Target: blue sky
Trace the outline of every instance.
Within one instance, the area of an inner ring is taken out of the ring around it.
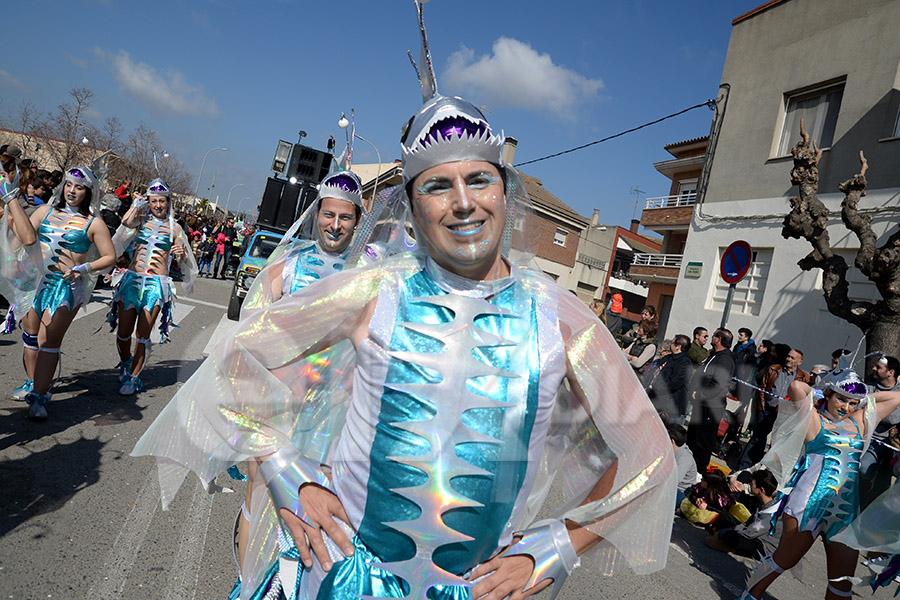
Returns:
[[[66,2],[36,1],[15,3],[6,17],[25,25],[18,52],[0,68],[0,116],[12,115],[26,98],[46,112],[67,99],[68,89],[85,86],[95,92],[93,120],[99,125],[106,116],[117,116],[129,131],[142,121],[157,131],[166,149],[185,163],[196,179],[204,152],[216,146],[231,149],[209,155],[200,189],[209,187],[214,171],[222,203],[232,185],[242,183],[232,194],[232,208],[249,209],[259,201],[278,138],[296,142],[299,129],[309,132],[303,143],[324,149],[329,135],[344,139],[336,123],[342,111],[357,110],[357,132],[375,144],[385,162],[399,157],[400,127],[421,105],[421,93],[405,52],[410,48],[418,59],[419,40],[413,0],[321,2],[294,0],[244,2],[213,0],[136,2],[120,0]],[[491,126],[519,139],[516,163],[580,145],[716,97],[733,18],[761,4],[763,0],[698,1],[624,0],[615,3],[431,0],[424,9],[441,93],[460,95],[487,108]],[[670,158],[663,145],[708,134],[711,112],[704,107],[667,122],[585,150],[525,167],[525,173],[541,178],[546,188],[587,217],[597,207],[603,222],[627,226],[634,210],[634,185],[650,196],[667,195],[670,181],[656,172],[651,163]],[[354,163],[375,162],[375,154],[367,144],[356,142]]]

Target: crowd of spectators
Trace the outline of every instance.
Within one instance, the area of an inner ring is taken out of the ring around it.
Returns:
[[[676,515],[708,530],[707,547],[752,558],[771,554],[778,545],[783,525],[781,519],[771,529],[772,517],[780,505],[782,485],[771,472],[758,466],[768,447],[780,406],[794,380],[813,385],[817,378],[834,369],[848,367],[851,352],[842,348],[833,351],[831,365],[816,365],[808,372],[803,369],[804,353],[800,348],[766,339],[757,343],[750,328],[739,327],[736,340],[731,330],[696,327],[689,338],[685,333],[661,340],[657,311],[652,305],[642,308],[640,321],[624,330],[621,294],[613,292],[604,301],[596,300],[590,306],[615,336],[667,428],[675,453],[677,486]],[[860,460],[861,510],[889,488],[900,466],[900,408],[878,423],[870,445]],[[869,391],[900,390],[900,360],[884,354],[867,375]]]
[[[208,277],[225,278],[230,272],[231,256],[240,254],[243,239],[253,234],[255,227],[249,223],[237,222],[231,214],[226,219],[176,211],[175,218],[189,237],[197,261]],[[0,146],[0,167],[10,183],[17,180],[18,193],[15,197],[27,212],[49,201],[55,188],[62,182],[64,175],[62,170],[50,171],[40,168],[35,160],[23,157],[21,149],[15,145],[5,144]],[[100,207],[100,216],[112,234],[120,226],[122,218],[147,185],[133,185],[131,179],[125,177],[113,191],[102,196]],[[0,217],[4,213],[0,204]]]

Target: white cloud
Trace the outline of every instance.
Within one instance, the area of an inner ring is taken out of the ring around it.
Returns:
[[[219,109],[214,100],[206,97],[200,87],[191,85],[180,72],[170,68],[166,74],[161,73],[151,65],[141,62],[134,62],[127,52],[120,50],[117,55],[97,48],[95,52],[109,62],[121,89],[155,112],[170,112],[180,115],[192,115],[206,117],[218,117]]]
[[[65,58],[72,64],[80,69],[85,69],[89,66],[87,62],[81,59],[70,54],[64,54]]]
[[[509,37],[501,37],[494,42],[492,54],[475,57],[474,51],[464,46],[450,56],[448,70],[438,79],[442,86],[471,93],[481,102],[551,112],[564,117],[582,101],[595,97],[604,84],[601,79],[590,79],[554,63],[549,54],[540,54],[529,45]]]
[[[30,91],[30,87],[24,81],[17,77],[2,69],[0,69],[0,87],[13,88],[23,91]]]

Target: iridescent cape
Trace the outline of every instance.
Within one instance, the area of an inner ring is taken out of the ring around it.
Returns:
[[[215,349],[154,422],[135,447],[133,456],[151,455],[157,457],[163,506],[167,507],[190,470],[206,483],[230,466],[256,456],[264,456],[291,444],[307,458],[326,463],[342,430],[353,384],[350,377],[308,389],[301,399],[290,390],[298,360],[343,338],[345,324],[353,321],[380,292],[394,290],[423,267],[423,257],[404,253],[372,266],[340,272],[316,282],[266,309],[245,317],[234,336]],[[537,270],[518,268],[519,281],[531,291],[539,308],[551,301],[564,342],[567,361],[588,403],[580,404],[564,385],[560,388],[533,487],[514,530],[521,530],[534,522],[555,478],[559,477],[565,500],[554,512],[557,518],[573,520],[605,539],[589,553],[603,573],[611,573],[627,566],[640,575],[665,568],[675,497],[675,474],[672,444],[641,386],[605,327],[585,305]],[[249,545],[243,567],[243,597],[248,599],[278,555],[276,514],[260,480],[254,493]],[[606,473],[609,492],[599,500],[580,505]],[[355,368],[354,354],[343,370],[351,374]],[[613,478],[610,464],[617,464]]]
[[[6,204],[18,201],[18,172],[15,179],[10,181],[5,173],[0,170],[0,205],[6,209],[0,221],[0,293],[10,304],[5,324],[0,324],[3,333],[8,333],[15,329],[17,323],[31,307],[38,284],[43,273],[42,257],[39,242],[28,246],[23,245],[15,235],[10,225],[10,212]]]

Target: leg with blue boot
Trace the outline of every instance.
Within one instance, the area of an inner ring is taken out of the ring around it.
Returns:
[[[26,378],[24,383],[13,390],[12,398],[18,400],[24,400],[28,393],[33,392],[34,376],[34,371],[39,350],[37,333],[39,328],[39,322],[35,313],[30,311],[22,323],[23,331],[22,335],[23,345],[23,362],[26,373]]]
[[[46,420],[48,416],[46,408],[51,398],[50,391],[59,361],[60,348],[63,338],[77,311],[80,304],[72,311],[65,305],[60,306],[51,314],[50,310],[44,310],[44,319],[39,321],[38,344],[39,348],[35,362],[33,390],[26,395],[25,400],[29,406],[28,417],[33,420]],[[34,314],[33,318],[37,318],[37,314],[33,309],[26,318]]]

